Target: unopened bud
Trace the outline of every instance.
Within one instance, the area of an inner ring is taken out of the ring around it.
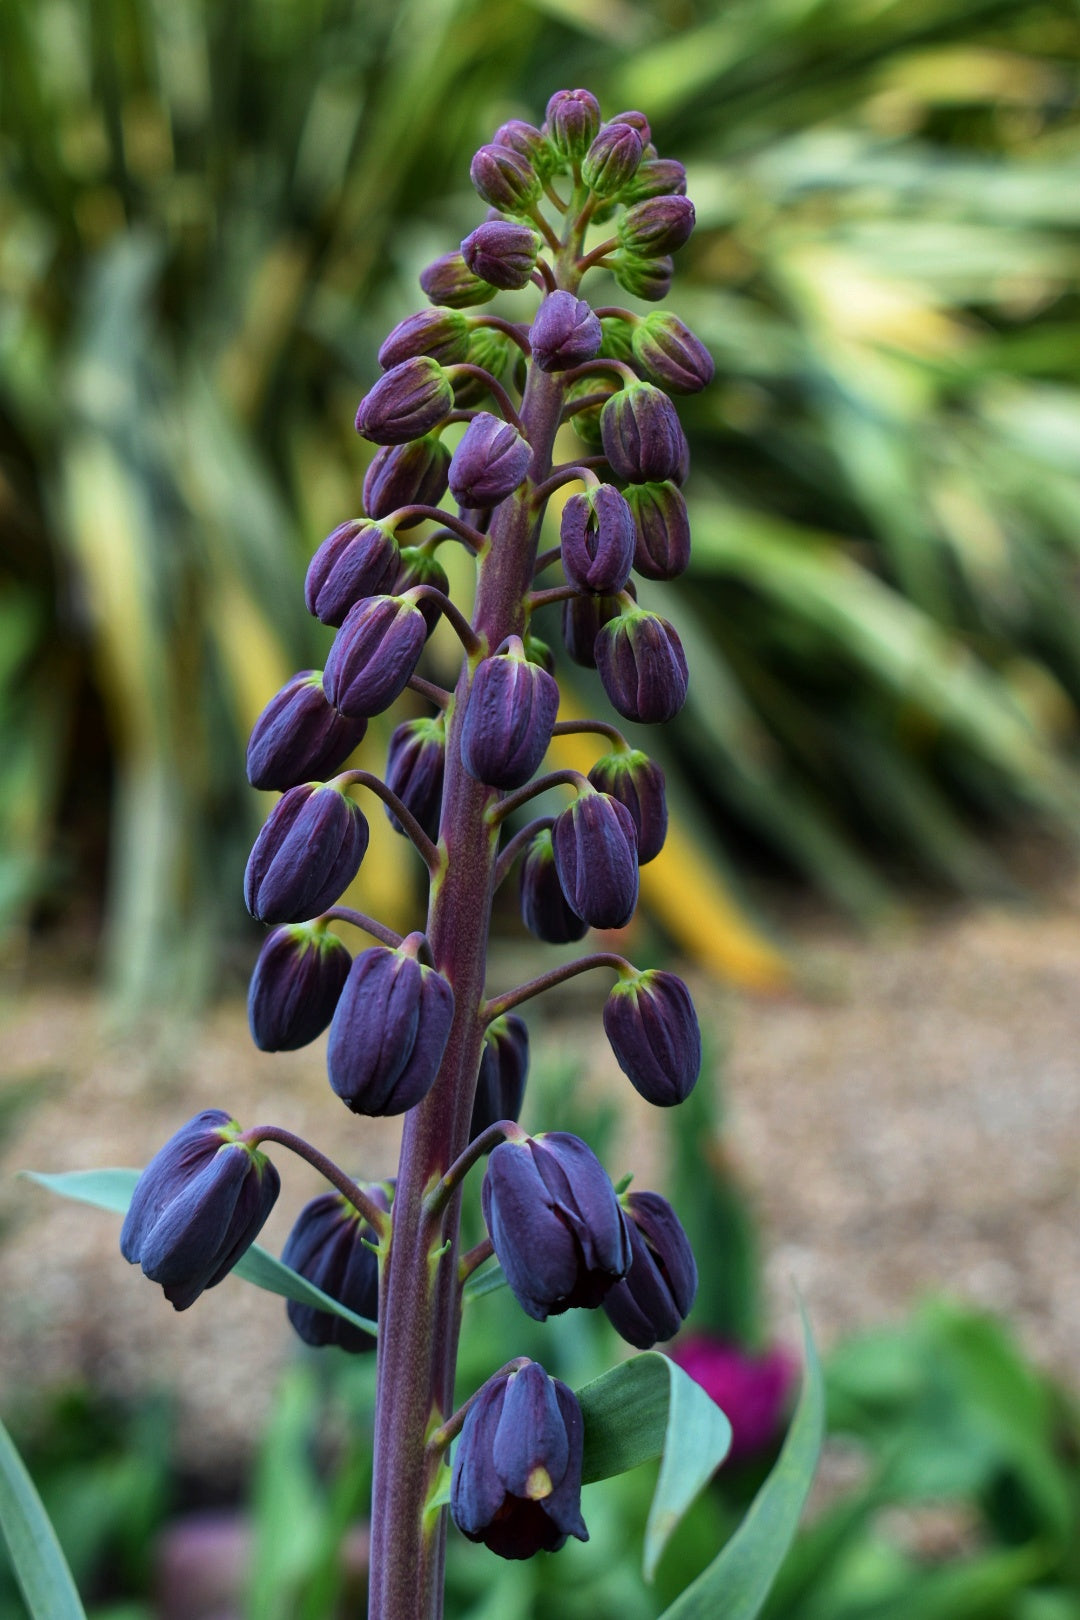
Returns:
[[[620,218],[616,230],[620,245],[629,253],[645,258],[656,258],[676,251],[690,238],[696,221],[694,206],[687,197],[677,194],[667,194],[646,199],[631,206]]]
[[[428,585],[446,595],[450,594],[450,583],[446,570],[433,553],[419,547],[405,547],[400,552],[400,569],[394,589],[394,594],[401,595],[418,585]],[[439,602],[430,598],[421,598],[416,604],[424,618],[428,637],[433,633],[442,616]]]
[[[556,681],[540,667],[527,661],[521,639],[511,636],[495,655],[481,661],[472,679],[461,736],[461,757],[466,769],[476,780],[503,790],[522,786],[531,778],[549,745],[560,699]]]
[[[646,157],[639,166],[632,180],[626,188],[622,198],[630,205],[659,196],[670,195],[685,195],[687,186],[686,169],[678,160],[653,157]]]
[[[635,531],[634,569],[643,577],[656,580],[673,580],[684,572],[690,562],[691,542],[689,518],[685,501],[674,482],[629,484],[625,493],[632,515]]]
[[[671,391],[689,394],[701,391],[712,379],[715,369],[711,354],[682,321],[669,312],[658,311],[650,314],[635,328],[632,343],[634,358],[652,381]]]
[[[529,335],[533,358],[544,372],[564,371],[595,357],[599,351],[602,335],[601,324],[588,302],[567,291],[557,290],[548,294],[538,310]]]
[[[569,498],[563,510],[560,527],[562,564],[568,583],[580,590],[599,595],[609,595],[622,591],[629,577],[634,554],[634,525],[629,506],[623,496],[610,483]]]
[[[583,182],[600,197],[615,198],[632,178],[642,159],[643,141],[639,132],[629,124],[612,122],[603,126],[592,142],[582,162],[581,171]]]
[[[424,269],[419,276],[420,286],[432,304],[462,309],[489,302],[495,295],[497,289],[479,278],[468,268],[461,253],[457,252],[442,256]]]
[[[550,944],[573,943],[583,938],[589,926],[568,904],[562,889],[555,866],[551,830],[545,829],[536,834],[530,842],[522,863],[520,875],[520,897],[523,922],[534,936]]]
[[[308,923],[276,928],[265,940],[250,981],[248,1000],[249,1025],[255,1045],[264,1052],[298,1050],[316,1039],[329,1024],[350,968],[351,956],[345,944],[323,926],[314,928]]]
[[[445,761],[445,724],[441,715],[435,718],[423,717],[402,723],[393,731],[388,748],[385,784],[398,796],[433,842],[438,840]],[[404,829],[388,806],[387,814],[396,831],[404,833]]]
[[[603,1309],[619,1335],[642,1351],[672,1338],[681,1328],[692,1307],[697,1290],[697,1268],[688,1238],[669,1202],[658,1194],[645,1191],[625,1195],[621,1203],[629,1222],[633,1260],[628,1276],[615,1286],[603,1300]]]
[[[466,359],[469,339],[469,330],[466,317],[454,309],[431,309],[414,314],[398,324],[385,339],[378,353],[379,364],[386,370],[410,358],[427,356],[446,366]]]
[[[541,130],[523,120],[510,120],[499,127],[492,140],[495,146],[509,148],[527,161],[542,181],[548,178],[558,166],[558,160],[547,139]]]
[[[563,601],[562,636],[567,653],[573,662],[584,668],[596,668],[595,645],[597,636],[603,625],[620,615],[623,610],[619,597],[583,595]]]
[[[358,602],[347,615],[330,650],[324,673],[324,689],[334,706],[351,717],[369,717],[389,707],[403,691],[413,673],[426,640],[427,624],[418,606],[394,596],[380,595]]]
[[[659,854],[665,842],[668,818],[665,777],[661,767],[640,750],[608,753],[597,760],[588,774],[588,779],[597,790],[618,800],[630,813],[635,825],[639,866],[647,864]]]
[[[359,809],[347,796],[331,785],[303,784],[285,792],[262,827],[248,861],[244,881],[245,902],[251,914],[266,923],[285,924],[316,918],[339,899],[359,871],[368,843],[368,824]]]
[[[639,1093],[654,1105],[666,1107],[682,1103],[691,1092],[700,1074],[702,1054],[700,1030],[694,1006],[685,983],[675,975],[661,970],[650,970],[616,982],[604,1007],[604,1027],[617,1062]]]
[[[524,213],[541,196],[542,181],[529,156],[516,148],[497,142],[479,148],[470,165],[470,178],[480,197],[496,209],[508,213]]]
[[[556,868],[562,889],[570,908],[593,927],[605,929],[624,928],[633,915],[638,895],[638,866],[636,833],[631,813],[616,800],[596,791],[584,792],[556,818],[551,831]]]
[[[454,397],[450,380],[436,360],[421,356],[405,360],[391,368],[362,399],[356,415],[356,430],[361,436],[379,444],[400,444],[428,433],[442,422],[454,407]]]
[[[366,731],[366,720],[350,720],[332,707],[323,691],[321,671],[301,671],[272,698],[255,723],[247,749],[247,777],[253,788],[283,791],[298,784],[323,779],[337,771],[361,741]]]
[[[594,647],[597,668],[608,697],[620,715],[643,724],[663,723],[675,717],[685,701],[688,684],[688,668],[681,642],[672,625],[657,615],[638,608],[625,611],[600,629]]]
[[[491,1125],[503,1120],[518,1121],[522,1106],[528,1069],[529,1047],[527,1026],[519,1016],[511,1013],[497,1018],[488,1025],[485,1034],[469,1135],[472,1141]]]
[[[339,1192],[326,1192],[304,1205],[287,1239],[281,1256],[283,1263],[356,1315],[375,1321],[378,1311],[378,1257],[374,1250],[377,1234]],[[304,1342],[316,1348],[332,1345],[353,1354],[375,1350],[377,1339],[335,1313],[289,1299],[285,1308],[291,1325]],[[365,1187],[368,1197],[385,1210],[390,1206],[384,1186],[377,1184]]]
[[[604,454],[617,477],[632,483],[660,481],[676,477],[682,465],[686,442],[674,404],[661,390],[646,382],[635,382],[625,387],[611,397],[602,408],[601,426]]]
[[[549,100],[546,110],[546,125],[551,145],[561,158],[570,162],[581,161],[600,128],[600,108],[595,96],[585,89],[557,91]]]
[[[438,506],[447,488],[450,452],[438,436],[426,435],[401,445],[379,447],[368,468],[363,481],[363,501],[365,510],[372,519],[382,519],[401,508],[412,505]],[[379,594],[394,587],[392,582],[378,585],[362,594]],[[409,529],[424,519],[416,518],[399,525]]]
[[[449,482],[452,493],[463,508],[493,507],[517,488],[528,474],[532,460],[532,448],[514,426],[487,412],[480,412],[471,421],[452,458],[449,471]]]
[[[355,957],[331,1024],[326,1058],[331,1087],[353,1112],[375,1117],[404,1113],[424,1098],[435,1080],[449,1036],[455,999],[448,981],[404,947],[396,950],[376,945]]]
[[[624,291],[647,302],[659,302],[668,296],[673,281],[674,265],[670,255],[647,258],[643,258],[628,252],[617,252],[612,257],[612,268],[617,283]]]
[[[492,220],[477,227],[461,244],[462,255],[466,263],[475,274],[497,288],[508,290],[520,289],[528,285],[535,269],[540,240],[531,227],[508,220]]]
[[[382,594],[392,589],[400,568],[398,546],[392,533],[375,521],[360,519],[341,524],[327,538],[315,553],[308,568],[305,583],[305,600],[309,612],[326,624],[339,628],[351,608],[364,598]]]

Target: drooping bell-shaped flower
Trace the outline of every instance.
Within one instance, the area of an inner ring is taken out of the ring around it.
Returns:
[[[491,1125],[503,1120],[519,1120],[528,1072],[529,1049],[528,1031],[523,1019],[511,1013],[498,1017],[489,1024],[485,1033],[469,1135],[471,1141]]]
[[[489,1379],[468,1408],[453,1460],[450,1510],[456,1526],[467,1537],[506,1559],[525,1559],[540,1551],[558,1551],[571,1535],[582,1541],[589,1539],[580,1508],[584,1424],[577,1398],[565,1383],[549,1377],[538,1363],[530,1362],[518,1370]]]
[[[675,717],[685,701],[688,684],[688,668],[681,642],[674,628],[662,617],[634,607],[611,620],[599,630],[594,645],[595,662],[608,698],[622,716],[644,724],[663,723]]]
[[[572,661],[585,668],[596,668],[595,645],[597,636],[603,625],[622,614],[623,606],[617,596],[595,596],[588,594],[564,600],[562,615],[562,635],[565,648]]]
[[[669,1340],[680,1330],[693,1305],[698,1283],[697,1266],[685,1232],[669,1202],[652,1191],[626,1193],[621,1202],[628,1219],[634,1259],[628,1273],[605,1297],[602,1308],[622,1338],[640,1350],[647,1350],[657,1343]]]
[[[378,1242],[377,1234],[339,1192],[326,1192],[305,1203],[287,1239],[281,1256],[283,1263],[358,1316],[375,1322],[378,1312],[378,1258],[371,1245]],[[376,1349],[376,1337],[328,1310],[288,1299],[286,1306],[289,1322],[302,1340],[313,1347],[336,1346],[349,1353],[363,1353]],[[390,1209],[390,1200],[383,1184],[366,1185],[363,1190],[381,1209]]]
[[[563,892],[556,869],[551,829],[542,829],[530,841],[522,862],[520,876],[520,898],[523,921],[532,934],[547,943],[556,944],[572,943],[583,938],[589,926],[569,905]]]
[[[322,543],[311,559],[305,581],[305,601],[309,612],[326,624],[339,628],[351,608],[359,601],[392,590],[399,570],[399,551],[394,535],[378,522],[367,518],[351,520],[337,527]]]
[[[649,863],[661,852],[666,836],[668,819],[665,776],[662,768],[639,749],[606,754],[596,761],[588,774],[588,779],[597,790],[617,800],[629,811],[636,826],[638,866]]]
[[[322,671],[302,671],[296,675],[272,698],[256,722],[248,744],[246,764],[248,780],[256,789],[284,791],[301,783],[324,779],[337,771],[362,740],[368,723],[362,719],[350,720],[331,706],[322,687]]]
[[[422,717],[404,722],[395,729],[389,743],[384,782],[402,801],[432,841],[438,840],[445,761],[445,724],[442,714],[435,717]],[[396,831],[405,831],[388,806],[387,814]]]
[[[556,681],[539,666],[528,661],[521,638],[512,635],[491,658],[483,659],[476,669],[469,692],[461,736],[461,757],[466,769],[476,780],[496,788],[511,789],[524,785],[535,772],[549,745],[558,710],[559,692]]]
[[[560,523],[561,559],[568,583],[583,591],[598,595],[611,595],[623,590],[629,577],[634,556],[634,525],[631,511],[623,495],[609,483],[570,497],[564,507]]]
[[[492,507],[513,492],[528,474],[532,461],[532,448],[513,425],[488,412],[479,412],[470,423],[452,458],[449,469],[449,486],[455,498],[463,508]]]
[[[690,523],[685,500],[673,481],[628,485],[626,498],[631,511],[635,531],[634,568],[643,577],[656,580],[671,580],[680,576],[689,565],[691,549]]]
[[[592,359],[599,353],[602,337],[601,322],[586,300],[564,290],[556,290],[549,293],[541,304],[530,329],[529,338],[533,359],[542,371],[552,373],[566,370]]]
[[[387,336],[378,352],[378,362],[385,371],[408,359],[424,355],[446,366],[466,360],[469,343],[469,327],[467,319],[460,312],[446,308],[436,308],[418,312],[397,324]]]
[[[651,381],[673,392],[692,394],[704,389],[713,378],[715,366],[711,355],[704,345],[677,316],[667,311],[656,311],[645,317],[634,329],[632,344],[634,358]]]
[[[353,1112],[372,1116],[395,1115],[406,1111],[424,1098],[436,1078],[450,1032],[454,1006],[453,990],[439,972],[419,960],[416,952],[425,947],[421,936],[413,935],[395,950],[379,945],[359,953],[354,960],[331,1024],[327,1055],[330,1086]]]
[[[609,1177],[591,1149],[581,1139],[562,1131],[499,1144],[490,1155],[482,1186],[482,1206],[491,1242],[511,1289],[525,1313],[539,1321],[574,1307],[594,1308],[629,1269],[632,1258],[628,1228]]]
[[[262,827],[248,860],[244,882],[245,903],[253,916],[268,924],[286,924],[314,919],[339,899],[357,874],[368,845],[368,825],[360,809],[334,785],[307,783],[293,788],[283,795]]]
[[[222,1281],[253,1243],[273,1207],[280,1188],[279,1173],[263,1153],[239,1140],[240,1127],[224,1110],[211,1109],[194,1117],[160,1149],[138,1179],[121,1231],[120,1247],[125,1260],[140,1264],[146,1276],[162,1285],[166,1297],[177,1311],[189,1308],[204,1290]]]
[[[623,928],[632,918],[638,896],[638,865],[636,833],[632,816],[625,806],[601,792],[585,791],[553,821],[552,836],[555,864],[562,890],[571,909],[593,927],[608,929]]]
[[[315,1040],[330,1023],[349,971],[351,957],[346,945],[326,928],[294,923],[274,930],[264,942],[250,982],[248,998],[249,1025],[255,1045],[265,1052],[297,1050]]]
[[[648,382],[635,382],[613,394],[602,409],[600,421],[604,454],[617,477],[633,484],[676,478],[683,463],[685,439],[675,407],[665,393]]]
[[[422,355],[401,361],[389,369],[362,399],[356,415],[356,430],[361,436],[378,444],[399,444],[428,433],[443,421],[454,407],[453,385],[438,361]]]
[[[427,435],[400,446],[383,446],[378,449],[365,474],[363,485],[364,508],[371,518],[381,519],[402,508],[417,504],[437,506],[447,488],[451,453],[437,436]],[[400,523],[400,528],[408,528],[425,520],[419,517]],[[382,585],[361,594],[379,594],[393,586]]]
[[[699,1076],[702,1057],[700,1028],[690,994],[680,977],[662,970],[649,970],[618,980],[609,995],[603,1013],[604,1028],[617,1062],[636,1089],[647,1101],[662,1107],[673,1106],[687,1099]]]
[[[347,614],[331,648],[324,672],[324,687],[332,705],[351,717],[369,717],[389,707],[404,689],[415,670],[427,635],[427,622],[418,606],[397,596],[379,595],[360,601]]]

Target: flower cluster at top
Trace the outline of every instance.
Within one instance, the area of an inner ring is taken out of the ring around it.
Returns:
[[[491,1247],[520,1306],[536,1320],[575,1307],[601,1307],[628,1342],[645,1349],[679,1330],[697,1289],[694,1259],[673,1208],[655,1192],[619,1193],[586,1143],[558,1130],[529,1137],[518,1125],[528,1070],[528,1029],[513,1008],[580,965],[470,1007],[432,927],[405,937],[338,903],[365,860],[369,827],[352,794],[360,787],[380,797],[395,829],[413,842],[432,875],[432,919],[452,864],[482,855],[463,929],[486,928],[493,890],[518,862],[522,920],[538,939],[561,944],[628,923],[636,907],[639,866],[660,853],[668,826],[663,771],[608,722],[560,721],[551,651],[531,633],[532,612],[557,602],[569,659],[595,669],[617,714],[642,725],[669,721],[686,698],[687,662],[673,625],[638,605],[632,576],[670,581],[687,568],[691,536],[681,486],[688,472],[687,444],[671,396],[704,388],[713,373],[708,351],[674,314],[592,305],[578,293],[582,276],[599,266],[635,299],[661,300],[695,221],[681,164],[657,156],[644,115],[627,111],[603,123],[595,97],[580,89],[552,96],[543,128],[512,120],[475,154],[470,173],[488,217],[419,278],[431,306],[399,323],[378,351],[383,374],[358,405],[356,431],[378,447],[363,480],[363,513],[339,524],[313,555],[305,585],[308,610],[337,632],[323,670],[299,672],[269,703],[251,733],[247,770],[253,786],[281,792],[248,859],[244,895],[251,914],[271,927],[252,977],[248,1012],[256,1045],[267,1051],[299,1049],[328,1029],[329,1085],[355,1115],[400,1115],[425,1104],[449,1062],[453,1031],[471,1018],[483,1041],[461,1083],[470,1087],[470,1140],[452,1144],[462,1174],[487,1151],[481,1199]],[[580,1512],[582,1418],[573,1394],[534,1362],[513,1363],[491,1379],[459,1415],[450,1510],[463,1533],[512,1558],[587,1536]],[[277,1172],[257,1147],[271,1129],[244,1132],[224,1113],[208,1111],[185,1127],[143,1173],[121,1242],[180,1310],[224,1276],[255,1238],[278,1192]],[[615,969],[603,1023],[617,1063],[644,1098],[665,1108],[685,1099],[702,1061],[697,1017],[683,981],[604,951],[580,964]],[[284,1249],[288,1264],[359,1315],[374,1319],[394,1222],[394,1183],[359,1189],[338,1173],[334,1190],[306,1206]],[[383,777],[345,766],[369,724],[410,686],[432,710],[393,731]],[[327,1312],[289,1303],[290,1320],[308,1343],[367,1349],[372,1336]],[[453,694],[421,675],[426,641],[441,618],[460,636],[464,663]],[[590,771],[536,774],[555,734],[594,732],[604,748]],[[453,603],[438,550],[459,543],[477,560],[477,596],[471,623]],[[500,292],[536,286],[541,298],[531,325],[480,311]],[[565,809],[506,834],[507,819],[552,786],[573,790]],[[563,503],[557,547],[537,555],[548,498],[572,482],[581,487]],[[555,431],[572,422],[583,450],[576,460],[552,467]],[[354,956],[329,926],[335,919],[357,924],[377,941]],[[562,582],[541,582],[560,563]]]

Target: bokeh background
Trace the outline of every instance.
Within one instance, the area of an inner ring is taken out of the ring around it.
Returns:
[[[1076,1289],[1080,921],[1072,865],[1080,814],[1076,748],[1080,677],[1080,21],[1070,0],[232,0],[8,0],[0,9],[0,958],[6,1031],[0,1067],[0,1376],[4,1405],[100,1619],[334,1616],[344,1568],[361,1569],[369,1372],[301,1358],[274,1303],[233,1281],[178,1320],[116,1259],[110,1218],[53,1206],[14,1171],[140,1161],[195,1108],[220,1104],[335,1140],[342,1122],[312,1053],[261,1059],[249,1047],[241,997],[258,940],[239,899],[243,860],[267,807],[242,774],[247,729],[293,670],[322,664],[327,636],[303,611],[301,581],[311,550],[357,503],[367,453],[350,424],[388,326],[421,305],[416,272],[477,222],[468,157],[506,117],[538,118],[553,89],[587,83],[608,109],[641,106],[662,152],[686,161],[699,222],[668,302],[712,348],[718,381],[680,409],[693,447],[691,573],[662,595],[694,671],[687,709],[649,748],[669,770],[674,837],[646,881],[630,954],[687,972],[708,1014],[713,1053],[696,1112],[663,1130],[617,1086],[590,991],[574,989],[535,1016],[533,1124],[574,1121],[629,1169],[680,1194],[711,1261],[693,1327],[751,1355],[792,1339],[791,1280],[801,1287],[830,1360],[832,1438],[813,1524],[771,1612],[793,1620],[1076,1619],[1080,1342]],[[659,1615],[633,1561],[649,1483],[631,1478],[596,1499],[592,1545],[510,1574],[458,1549],[451,1612],[465,1616]],[[661,1570],[670,1596],[735,1519],[782,1424],[783,1378],[774,1417],[750,1458],[728,1468]],[[415,870],[402,843],[374,816],[375,847],[360,879],[364,908],[396,921],[416,916]],[[565,1377],[594,1371],[615,1349],[595,1324],[565,1323],[531,1349]],[[466,1343],[466,1372],[485,1375],[491,1336],[518,1331],[494,1299]],[[497,921],[502,981],[532,960],[510,896]],[[225,1571],[208,1608],[176,1569],[185,1556]],[[356,1146],[365,1175],[393,1168],[393,1129]],[[296,1174],[270,1244],[313,1186]],[[597,690],[574,668],[567,701],[593,707]],[[362,761],[378,769],[389,728],[371,727]],[[14,1589],[0,1586],[0,1615],[22,1615]]]

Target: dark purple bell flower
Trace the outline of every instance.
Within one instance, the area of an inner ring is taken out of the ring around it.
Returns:
[[[489,1379],[470,1404],[453,1456],[450,1513],[459,1530],[470,1540],[483,1543],[500,1557],[516,1560],[560,1549],[571,1534],[581,1541],[589,1539],[580,1508],[584,1424],[577,1398],[565,1383],[549,1377],[537,1362],[529,1362],[524,1368]]]
[[[628,123],[611,122],[602,126],[590,145],[581,164],[582,181],[597,195],[606,198],[613,198],[619,195],[635,173],[642,159],[644,141],[640,132]]]
[[[420,1102],[434,1083],[449,1036],[454,1007],[453,991],[447,981],[406,949],[375,946],[360,953],[354,960],[330,1027],[327,1060],[331,1087],[354,1113],[376,1116],[401,1114]]]
[[[479,196],[497,210],[508,213],[525,213],[542,193],[542,182],[529,154],[497,139],[494,143],[480,147],[470,163],[470,178]],[[542,140],[539,130],[536,135]]]
[[[395,594],[402,595],[417,585],[428,585],[446,595],[450,594],[450,583],[445,569],[432,552],[418,547],[403,547],[400,554],[400,569],[394,589]],[[421,598],[415,604],[423,616],[429,638],[443,614],[438,602],[429,598]]]
[[[600,421],[604,454],[616,476],[631,483],[661,481],[676,477],[681,467],[686,443],[675,406],[664,392],[647,382],[634,382],[617,392],[603,405]]]
[[[697,1081],[702,1059],[700,1028],[690,994],[681,978],[662,970],[651,970],[617,981],[606,1002],[603,1015],[604,1027],[618,1064],[641,1095],[656,1106],[671,1107],[685,1100]]]
[[[347,615],[330,650],[324,674],[324,687],[331,703],[343,713],[353,717],[368,717],[387,709],[403,691],[415,669],[426,638],[427,627],[424,615],[416,605],[393,595],[377,595],[357,603]]]
[[[338,526],[319,547],[309,563],[305,583],[305,601],[309,612],[328,625],[339,628],[350,609],[364,598],[382,594],[392,589],[399,569],[398,547],[393,534],[379,523],[365,519],[354,519]]]
[[[368,467],[363,481],[363,501],[365,510],[372,519],[383,519],[403,507],[419,504],[437,507],[447,489],[450,452],[437,436],[427,435],[403,445],[380,446]],[[395,527],[410,528],[424,519],[414,518]],[[380,594],[378,589],[364,594]]]
[[[528,474],[532,460],[532,448],[514,426],[487,412],[480,412],[473,418],[453,455],[449,470],[449,483],[452,494],[462,507],[470,508],[494,506],[517,488]]]
[[[288,1237],[281,1255],[283,1263],[357,1315],[373,1321],[378,1318],[378,1255],[367,1245],[379,1241],[376,1233],[339,1192],[326,1192],[305,1203]],[[288,1319],[302,1341],[314,1347],[334,1345],[349,1353],[362,1353],[376,1349],[376,1337],[329,1311],[288,1299],[286,1306]],[[383,1186],[376,1183],[363,1188],[376,1204],[387,1211],[391,1205]]]
[[[546,110],[546,129],[550,143],[561,158],[570,162],[582,160],[600,128],[600,110],[598,101],[587,89],[557,91],[549,100]]]
[[[467,771],[478,781],[504,790],[523,786],[535,772],[549,745],[558,710],[559,690],[556,681],[544,670],[526,659],[521,638],[514,636],[504,642],[495,655],[480,661],[472,678],[461,734],[461,757]]]
[[[257,789],[283,791],[304,782],[322,780],[336,772],[362,740],[368,723],[364,720],[349,720],[332,707],[323,691],[321,671],[302,671],[291,679],[268,703],[256,722],[248,744],[246,765],[248,780]]]
[[[634,552],[634,522],[627,501],[612,484],[603,484],[569,498],[564,506],[560,527],[562,565],[568,583],[580,590],[597,595],[613,595],[624,589],[630,574]]]
[[[620,598],[584,595],[564,601],[562,611],[562,636],[568,656],[581,667],[596,668],[595,649],[596,638],[602,626],[623,612]]]
[[[631,813],[617,800],[599,792],[584,791],[554,820],[552,835],[555,863],[562,890],[571,909],[595,928],[614,929],[624,927],[632,918],[638,897],[638,865],[636,831]]]
[[[665,195],[685,195],[687,184],[686,169],[679,160],[650,157],[643,160],[623,194],[623,200],[630,204]]]
[[[314,919],[340,898],[358,872],[368,845],[368,824],[358,807],[335,786],[309,783],[294,787],[283,795],[263,825],[248,860],[244,882],[244,899],[251,914],[267,924],[286,924]]]
[[[594,358],[599,352],[603,333],[601,323],[588,302],[567,291],[555,290],[545,297],[538,310],[529,335],[533,358],[542,371],[549,372],[563,371]]]
[[[673,626],[659,616],[634,607],[609,621],[598,633],[594,648],[597,668],[606,693],[613,706],[624,717],[645,724],[665,723],[677,714],[685,701],[688,684],[688,667],[680,639]]]
[[[616,231],[621,246],[629,253],[644,258],[654,258],[674,252],[690,238],[696,221],[694,206],[685,195],[669,194],[651,197],[633,204],[620,218]]]
[[[276,928],[265,940],[251,978],[248,997],[248,1017],[254,1044],[264,1052],[298,1050],[316,1039],[329,1024],[350,968],[351,956],[343,942],[324,927],[315,928],[305,923]]]
[[[687,1235],[668,1201],[652,1191],[626,1194],[621,1202],[629,1220],[633,1260],[628,1276],[614,1287],[605,1298],[602,1308],[622,1338],[641,1351],[651,1349],[654,1344],[671,1339],[681,1328],[692,1307],[697,1290],[697,1268]]]
[[[711,355],[704,345],[681,320],[669,312],[656,310],[644,318],[634,330],[632,344],[634,357],[649,379],[672,392],[692,394],[706,387],[713,378],[715,366]]]
[[[588,924],[571,909],[562,890],[556,869],[550,829],[542,829],[530,841],[522,863],[520,875],[520,898],[523,921],[533,935],[547,943],[560,944],[576,942],[588,932]]]
[[[512,1292],[528,1316],[540,1321],[575,1307],[595,1308],[611,1287],[627,1273],[631,1262],[629,1231],[609,1177],[590,1147],[570,1133],[556,1132],[499,1144],[490,1155],[482,1186],[482,1207],[491,1241]]]
[[[378,362],[385,371],[410,358],[427,356],[446,366],[466,360],[469,343],[469,328],[467,318],[456,310],[445,308],[422,310],[397,324],[384,340],[378,352]]]
[[[472,1141],[491,1125],[503,1120],[518,1121],[523,1103],[529,1060],[528,1028],[520,1017],[511,1013],[496,1018],[488,1026],[485,1033],[469,1134]]]
[[[356,430],[363,437],[379,444],[400,444],[428,433],[442,422],[454,407],[454,397],[451,382],[438,362],[424,355],[402,360],[386,372],[360,402],[356,417]]]
[[[461,252],[441,256],[421,272],[419,278],[421,288],[432,304],[460,309],[471,307],[488,302],[495,296],[496,289],[476,276],[466,265]]]
[[[146,1276],[162,1285],[166,1297],[177,1311],[188,1309],[205,1289],[219,1284],[253,1243],[279,1194],[280,1180],[274,1165],[260,1152],[237,1140],[241,1129],[224,1110],[211,1109],[194,1117],[161,1148],[139,1177],[121,1230],[120,1247],[125,1260],[140,1264]]]
[[[557,168],[557,159],[542,131],[526,121],[514,119],[502,124],[495,133],[492,144],[498,147],[508,148],[523,158],[530,164],[542,181],[550,176]]]
[[[588,774],[588,779],[597,790],[618,800],[630,813],[635,825],[639,866],[648,863],[659,854],[665,841],[668,820],[664,771],[641,750],[609,753],[597,760]]]
[[[668,296],[673,281],[674,265],[670,255],[644,258],[626,251],[621,251],[614,254],[611,261],[616,282],[625,291],[647,302],[659,302]]]
[[[438,840],[445,761],[445,726],[441,714],[438,718],[423,717],[402,723],[394,730],[389,743],[385,783],[402,801],[431,839]],[[403,832],[401,824],[387,806],[387,814],[396,831]]]
[[[674,481],[628,485],[626,496],[632,515],[635,532],[634,569],[644,577],[656,580],[672,580],[684,572],[690,562],[691,540],[689,518],[685,501]]]
[[[462,257],[473,273],[493,286],[507,291],[528,286],[535,268],[541,239],[530,226],[503,219],[482,223],[461,242]],[[498,149],[507,161],[515,156],[508,151]]]

